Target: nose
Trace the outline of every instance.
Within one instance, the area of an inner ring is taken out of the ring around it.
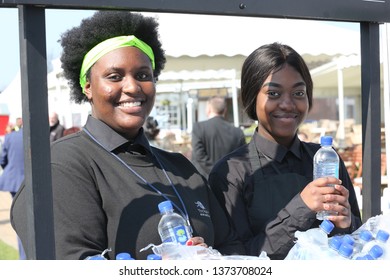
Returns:
[[[137,93],[141,92],[141,88],[138,82],[135,78],[131,77],[125,77],[123,80],[123,84],[122,88],[123,92],[128,93]]]
[[[295,108],[295,103],[293,98],[291,94],[284,94],[283,93],[282,98],[278,99],[280,100],[279,104],[280,108],[284,109],[285,110],[291,110]]]

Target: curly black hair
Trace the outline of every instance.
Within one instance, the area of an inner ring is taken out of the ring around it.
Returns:
[[[82,20],[80,26],[70,29],[61,35],[60,41],[63,51],[60,59],[62,64],[64,75],[68,82],[71,92],[71,99],[76,103],[80,104],[84,102],[89,102],[79,83],[79,77],[82,64],[85,54],[102,41],[118,36],[133,35],[147,44],[152,48],[155,58],[155,64],[154,75],[156,80],[164,67],[166,62],[165,53],[159,40],[158,27],[158,23],[153,17],[146,17],[139,13],[134,13],[127,11],[106,11],[102,10],[97,12],[89,18]],[[87,73],[87,79],[89,78],[90,70]]]

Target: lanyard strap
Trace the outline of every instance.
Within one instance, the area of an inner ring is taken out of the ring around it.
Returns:
[[[144,183],[146,184],[157,193],[163,197],[167,200],[170,200],[173,206],[180,212],[182,216],[184,216],[191,231],[192,233],[192,228],[190,222],[188,213],[184,203],[179,193],[168,175],[163,165],[157,156],[152,152],[151,151],[152,154],[156,159],[160,166],[163,171],[164,174],[171,186],[179,200],[183,208],[183,210],[179,207],[172,201],[163,193],[156,187],[150,183],[136,171],[128,164],[122,160],[119,156],[110,151],[102,144],[84,127],[83,129],[89,137],[105,150],[111,154]]]

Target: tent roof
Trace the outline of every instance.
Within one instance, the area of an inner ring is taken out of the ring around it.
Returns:
[[[301,54],[309,53],[313,55],[326,54],[330,55],[341,54],[360,54],[360,34],[359,29],[352,25],[347,28],[335,25],[325,21],[282,19],[228,16],[192,15],[194,14],[142,13],[157,18],[160,24],[159,28],[161,39],[167,55],[177,57],[186,55],[194,57],[202,55],[212,56],[222,54],[227,56],[242,55],[246,56],[261,45],[277,41],[288,44]]]

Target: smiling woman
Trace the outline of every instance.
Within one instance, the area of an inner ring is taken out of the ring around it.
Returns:
[[[153,18],[125,11],[100,11],[62,35],[61,42],[63,49],[61,59],[64,76],[68,79],[72,98],[77,103],[89,103],[93,110],[81,131],[63,137],[51,145],[51,166],[53,195],[54,229],[57,259],[82,259],[107,252],[106,258],[115,259],[117,254],[127,252],[137,259],[145,259],[150,252],[140,250],[151,243],[158,245],[161,241],[157,229],[160,216],[157,205],[162,201],[170,200],[176,209],[185,219],[194,232],[188,244],[206,246],[210,245],[224,254],[243,254],[244,249],[229,221],[210,190],[205,180],[187,158],[180,154],[167,152],[150,145],[143,130],[143,125],[154,105],[157,79],[166,62],[165,54],[159,39],[157,20]],[[25,216],[26,185],[22,186],[12,205],[12,224],[26,245],[27,235]],[[32,252],[27,251],[27,257],[31,257]],[[203,206],[200,212],[199,205]]]
[[[261,45],[249,55],[243,65],[241,75],[241,93],[243,105],[248,116],[254,120],[258,121],[258,125],[249,143],[222,158],[214,167],[209,176],[209,183],[219,200],[231,217],[241,239],[245,243],[248,254],[257,255],[264,250],[271,259],[284,259],[294,243],[294,233],[298,230],[306,230],[318,226],[319,222],[316,218],[316,212],[320,210],[335,210],[338,215],[328,217],[336,227],[332,234],[352,232],[362,224],[360,213],[352,183],[344,165],[341,161],[340,178],[322,178],[313,180],[313,157],[320,145],[301,141],[297,135],[299,126],[303,123],[313,103],[313,84],[309,70],[302,57],[290,46],[278,43]],[[327,184],[336,184],[335,188],[326,186]]]

